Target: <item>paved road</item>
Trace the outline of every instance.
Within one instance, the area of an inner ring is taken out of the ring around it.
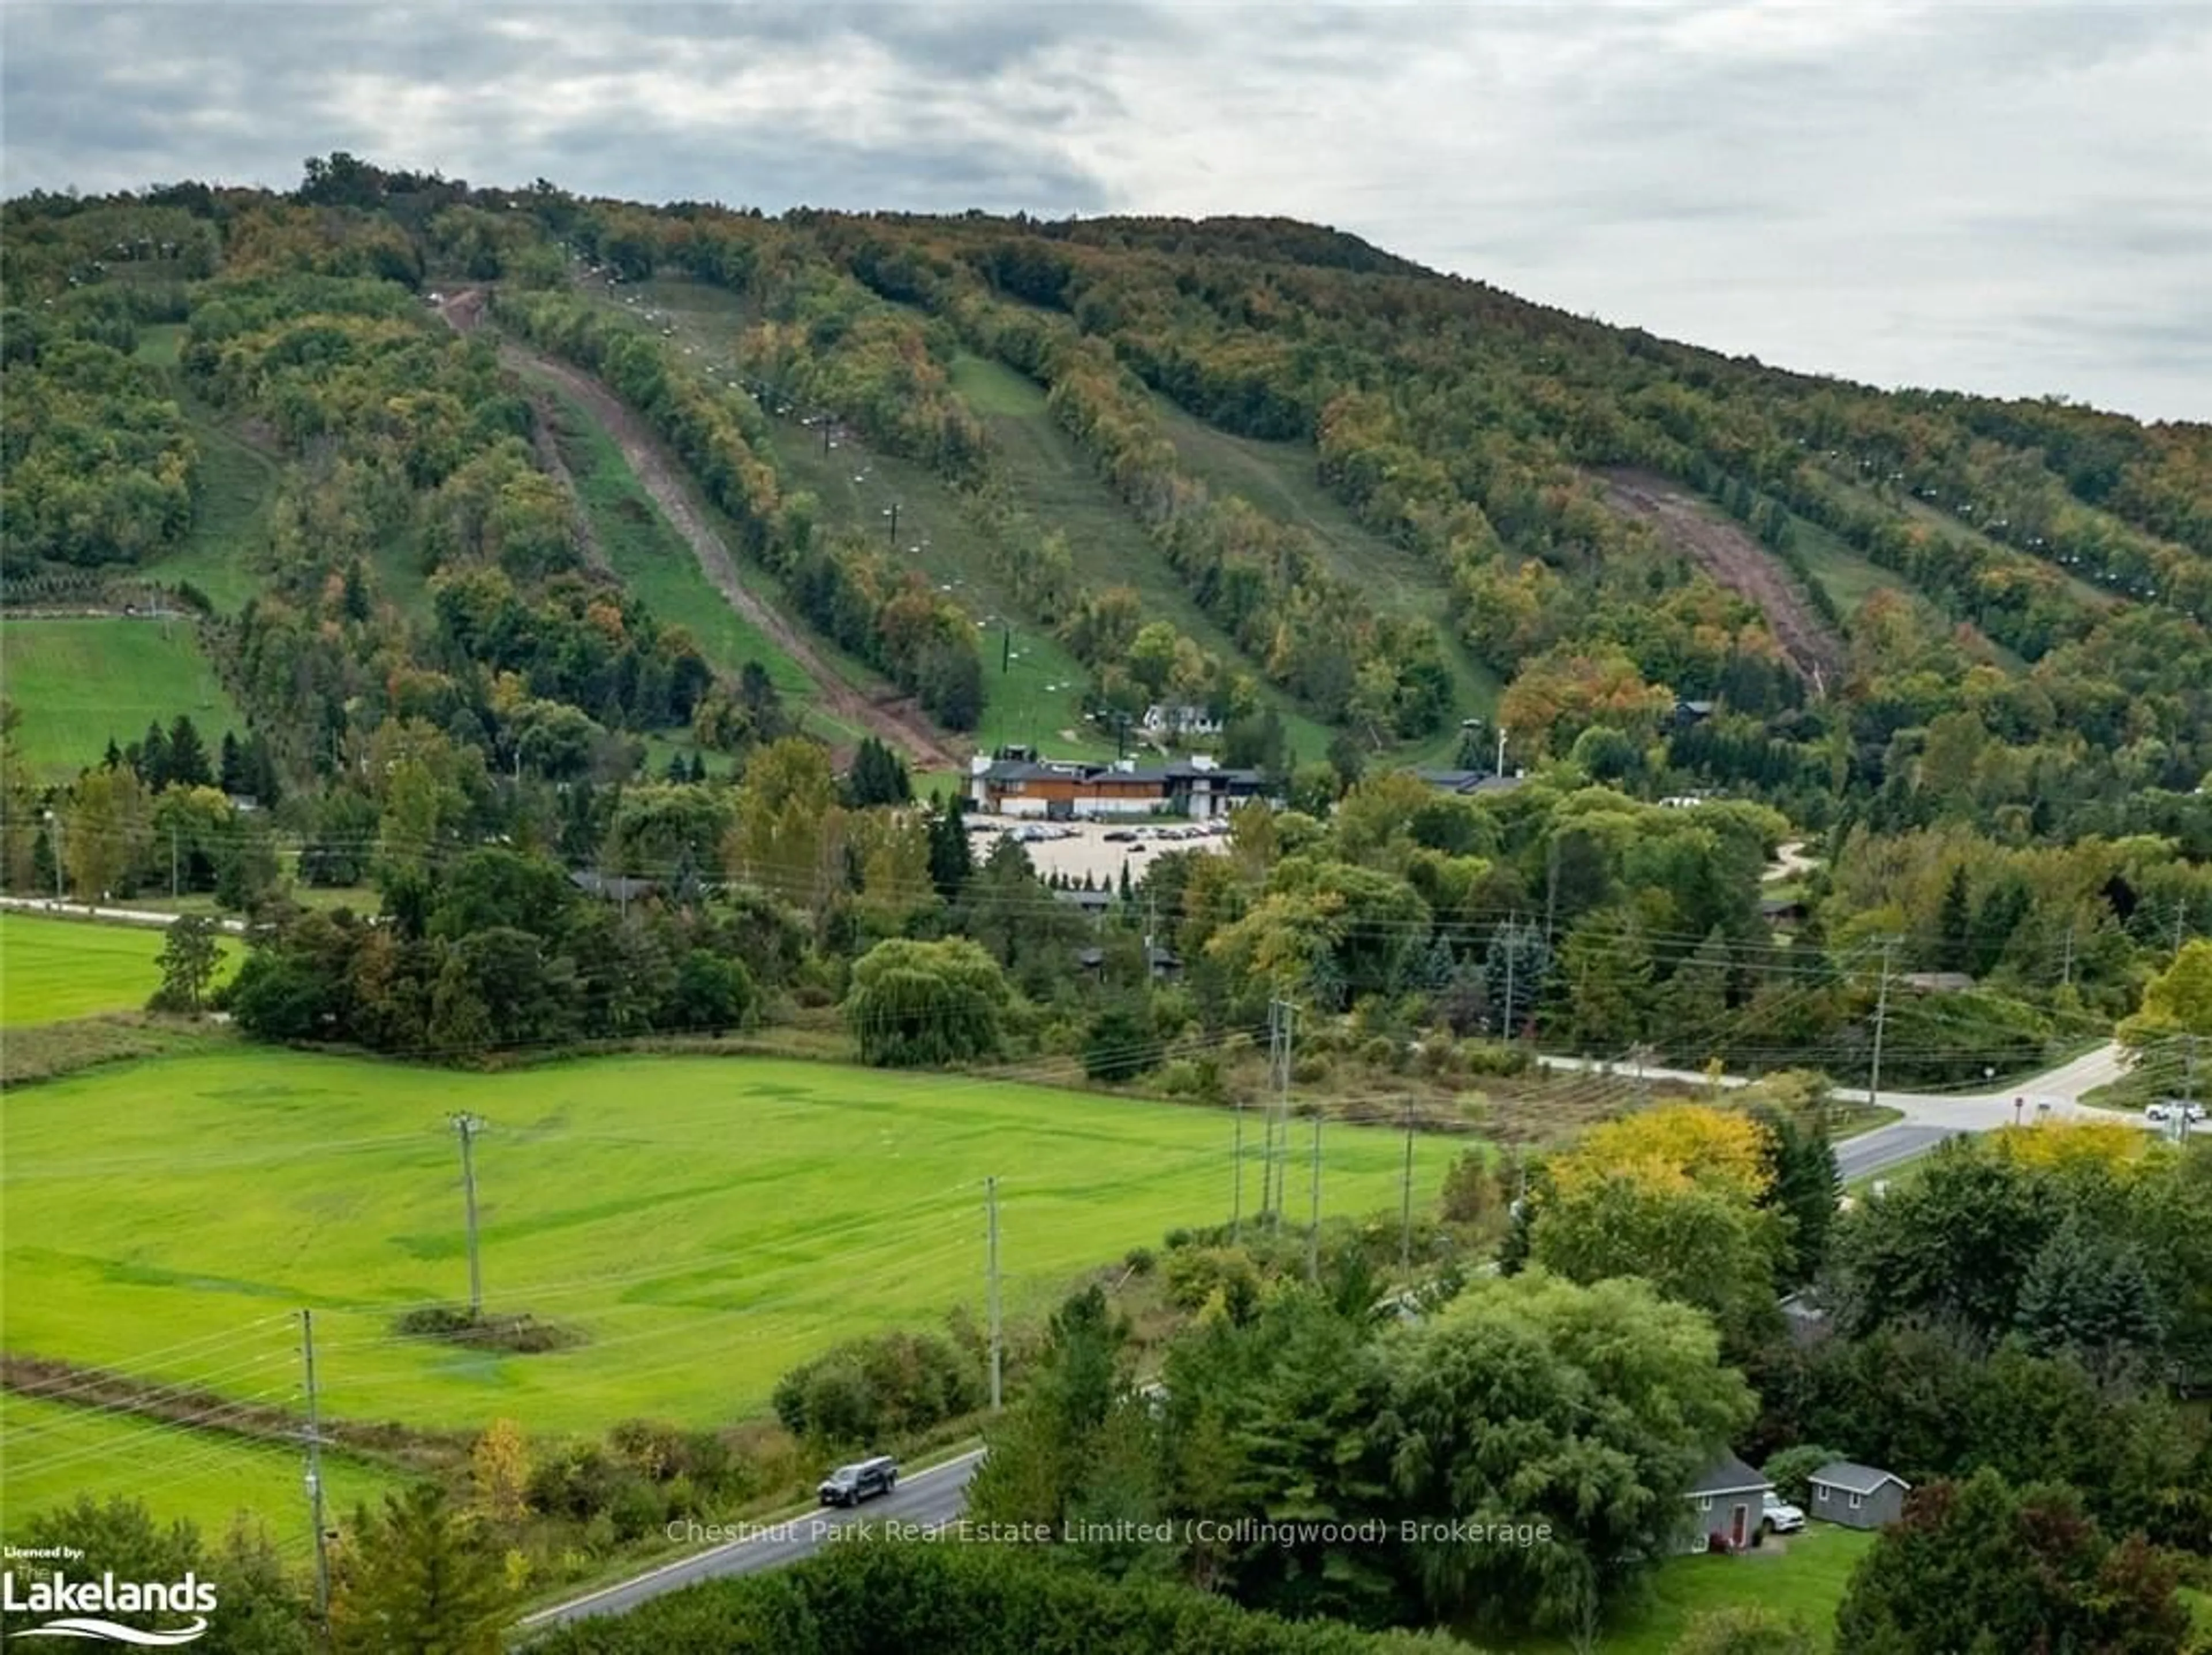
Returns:
[[[0,908],[21,912],[155,928],[167,927],[179,916],[173,913],[103,906],[40,897],[0,897]],[[216,920],[219,928],[234,934],[243,934],[247,928],[243,921],[233,917]]]
[[[2107,1043],[2053,1069],[1985,1092],[1935,1093],[1881,1089],[1878,1104],[1900,1111],[1904,1120],[1883,1130],[1894,1131],[1897,1125],[1943,1126],[1954,1130],[1983,1131],[2036,1117],[2044,1104],[2051,1117],[2080,1117],[2107,1120],[2127,1117],[2080,1104],[2085,1092],[2117,1079],[2124,1073],[2118,1046]],[[1670,1080],[1695,1086],[1711,1083],[1701,1072],[1548,1056],[1538,1059],[1543,1068],[1565,1070],[1605,1070],[1619,1076]],[[1833,1095],[1841,1099],[1866,1102],[1869,1093],[1864,1086],[1837,1087]],[[1750,1076],[1723,1075],[1718,1085],[1728,1090],[1751,1084]]]
[[[653,1598],[708,1579],[760,1572],[795,1563],[833,1542],[839,1530],[892,1520],[902,1524],[932,1524],[957,1518],[964,1509],[968,1486],[983,1454],[979,1449],[902,1478],[895,1493],[854,1509],[823,1508],[781,1520],[743,1524],[743,1536],[595,1592],[524,1617],[520,1628],[525,1633],[546,1630],[580,1619],[626,1613]]]
[[[1835,1148],[1838,1176],[1846,1183],[1897,1166],[1920,1155],[1953,1136],[1962,1135],[1962,1129],[1900,1123],[1838,1142]]]

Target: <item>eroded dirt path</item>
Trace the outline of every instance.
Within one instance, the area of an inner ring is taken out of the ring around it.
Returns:
[[[733,608],[773,641],[813,679],[825,709],[850,725],[874,734],[925,770],[963,770],[965,763],[911,700],[888,691],[871,697],[841,678],[798,628],[743,584],[733,553],[694,503],[678,462],[632,411],[597,379],[555,357],[543,355],[502,336],[498,347],[501,362],[513,369],[553,381],[583,406],[609,435],[639,482],[697,557],[702,571]],[[473,332],[483,321],[483,295],[472,289],[441,301],[440,310],[449,324],[463,332]]]
[[[1776,557],[1741,526],[1711,514],[1711,508],[1687,489],[1656,473],[1615,467],[1595,473],[1605,490],[1606,503],[1619,513],[1651,523],[1669,544],[1683,552],[1716,581],[1748,600],[1764,612],[1790,662],[1818,693],[1833,690],[1842,680],[1847,657],[1843,642],[1818,615]]]

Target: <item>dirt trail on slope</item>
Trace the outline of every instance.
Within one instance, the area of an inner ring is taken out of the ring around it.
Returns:
[[[1607,468],[1595,473],[1605,490],[1605,504],[1621,514],[1649,522],[1673,545],[1721,584],[1750,601],[1765,614],[1790,664],[1819,693],[1835,688],[1843,679],[1847,656],[1843,642],[1814,611],[1774,556],[1735,523],[1717,518],[1697,496],[1663,476],[1626,468]]]
[[[731,605],[794,660],[814,680],[824,707],[844,721],[875,734],[925,770],[965,770],[965,759],[947,745],[913,701],[890,694],[868,697],[837,675],[805,636],[742,583],[733,553],[696,508],[672,458],[633,411],[599,381],[570,365],[502,338],[497,347],[503,364],[551,380],[584,406],[608,433],[640,483],[697,557],[702,570]],[[441,314],[460,332],[473,332],[483,320],[483,295],[472,289],[441,301]]]

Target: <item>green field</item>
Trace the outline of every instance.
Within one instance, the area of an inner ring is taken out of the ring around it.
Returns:
[[[226,732],[243,733],[244,724],[202,651],[191,623],[137,618],[42,618],[8,621],[0,650],[0,691],[22,712],[17,739],[27,765],[58,780],[99,763],[111,737],[122,745],[143,737],[149,723],[158,720],[166,728],[179,713],[191,715],[211,756]]]
[[[834,1340],[892,1325],[927,1325],[958,1304],[981,1311],[985,1281],[983,1177],[998,1175],[1007,1314],[1047,1309],[1073,1275],[1183,1224],[1219,1221],[1230,1205],[1231,1122],[1225,1113],[1016,1084],[757,1058],[613,1057],[493,1075],[439,1073],[368,1061],[247,1049],[103,1069],[21,1090],[0,1120],[0,1192],[7,1208],[0,1343],[161,1380],[257,1387],[290,1359],[293,1311],[314,1306],[325,1413],[337,1418],[472,1427],[508,1415],[538,1433],[599,1427],[641,1414],[700,1425],[757,1412],[780,1372]],[[393,1314],[409,1305],[465,1299],[467,1275],[456,1141],[447,1117],[462,1109],[489,1122],[475,1147],[486,1308],[528,1312],[583,1333],[589,1343],[550,1355],[489,1354],[393,1336]],[[1324,1139],[1326,1207],[1335,1213],[1395,1212],[1402,1141],[1388,1132],[1333,1126]],[[1421,1141],[1419,1198],[1431,1199],[1456,1144]]]
[[[1696,1615],[1720,1609],[1754,1605],[1803,1620],[1811,1628],[1816,1649],[1826,1650],[1833,1641],[1834,1618],[1856,1563],[1871,1549],[1877,1535],[1815,1522],[1799,1535],[1770,1539],[1759,1549],[1733,1556],[1696,1555],[1671,1558],[1658,1567],[1650,1598],[1638,1613],[1601,1634],[1596,1647],[1606,1655],[1664,1655]],[[1564,1638],[1491,1643],[1503,1655],[1566,1655],[1571,1646]]]
[[[307,1555],[309,1532],[299,1451],[278,1444],[266,1445],[180,1425],[0,1393],[0,1507],[15,1524],[43,1508],[68,1503],[79,1497],[142,1499],[158,1520],[190,1519],[210,1544],[222,1538],[240,1511],[252,1512],[266,1524],[280,1551],[296,1561]],[[347,1513],[358,1502],[374,1504],[398,1482],[389,1473],[348,1457],[325,1453],[322,1463],[330,1510]]]
[[[154,963],[165,940],[160,928],[39,917],[18,912],[0,912],[0,1026],[37,1025],[101,1013],[142,1008],[159,984],[161,976]]]

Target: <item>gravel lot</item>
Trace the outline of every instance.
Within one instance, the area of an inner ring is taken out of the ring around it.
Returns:
[[[971,813],[968,817],[974,855],[980,863],[1007,832],[1021,836],[1032,862],[1042,877],[1060,873],[1079,884],[1087,873],[1096,882],[1116,882],[1125,861],[1129,865],[1132,880],[1141,879],[1149,859],[1164,850],[1220,851],[1228,845],[1226,823],[1133,822],[1118,824],[1106,821],[1051,822]]]

